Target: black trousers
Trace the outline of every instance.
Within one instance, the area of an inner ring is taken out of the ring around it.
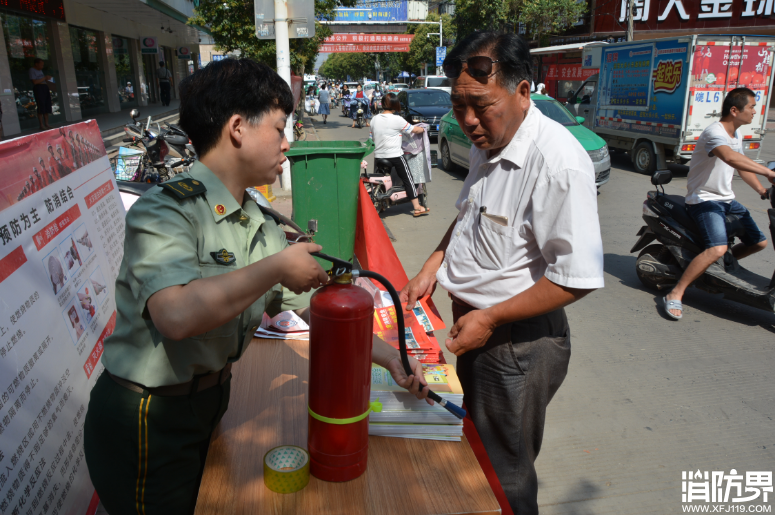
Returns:
[[[403,156],[391,158],[384,158],[388,161],[390,161],[404,185],[407,197],[413,199],[417,198],[417,191],[407,163]]]
[[[503,325],[497,328],[486,344],[457,358],[457,370],[464,392],[464,401],[515,515],[538,515],[537,493],[538,483],[534,464],[541,448],[547,406],[566,376],[570,357],[570,333],[564,309],[533,318]],[[455,321],[474,308],[453,302],[453,317]]]
[[[170,104],[171,96],[171,85],[169,81],[159,81],[160,89],[160,93],[161,101],[164,106],[168,106]]]
[[[228,407],[231,378],[222,384],[190,395],[167,397],[134,392],[117,383],[103,372],[92,390],[84,425],[84,452],[91,480],[107,512],[111,515],[188,515],[193,514],[211,435]]]

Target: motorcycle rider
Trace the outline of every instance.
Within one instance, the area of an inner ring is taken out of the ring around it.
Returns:
[[[351,128],[355,128],[355,123],[357,119],[357,107],[359,102],[363,104],[362,107],[364,111],[364,117],[367,127],[370,127],[369,120],[371,117],[371,112],[370,112],[368,99],[364,93],[361,85],[358,83],[356,91],[352,98],[352,109],[349,110],[353,121]]]
[[[724,100],[720,121],[713,123],[704,130],[698,140],[689,165],[690,169],[687,178],[686,209],[696,223],[705,250],[693,259],[671,292],[663,298],[663,305],[668,316],[676,320],[682,318],[682,298],[686,289],[712,264],[724,256],[728,248],[728,240],[725,223],[725,216],[730,214],[738,216],[745,230],[740,243],[732,248],[733,256],[738,260],[760,251],[766,247],[766,238],[757,226],[747,209],[736,201],[731,187],[735,168],[743,181],[754,189],[760,196],[765,197],[768,193],[754,174],[762,175],[775,185],[775,172],[745,156],[742,149],[742,137],[738,131],[741,126],[752,123],[756,107],[756,94],[748,88],[740,87],[729,92]]]

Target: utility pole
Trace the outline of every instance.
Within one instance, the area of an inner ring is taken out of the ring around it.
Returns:
[[[276,62],[278,75],[291,87],[291,74],[289,40],[288,15],[287,0],[274,0],[275,13],[274,26],[276,46]],[[283,164],[283,174],[281,179],[283,188],[290,191],[292,189],[290,164],[287,159]],[[294,139],[292,125],[293,123],[292,116],[288,116],[286,121],[285,134],[288,141],[293,143]]]
[[[633,12],[633,8],[634,0],[628,0],[628,13],[627,20],[628,18],[627,37],[627,41],[634,41],[634,29]]]

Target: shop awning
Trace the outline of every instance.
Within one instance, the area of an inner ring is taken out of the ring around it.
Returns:
[[[582,50],[585,46],[592,45],[603,45],[608,44],[605,42],[598,41],[592,42],[578,43],[531,49],[531,55],[542,55],[569,52],[576,50]]]
[[[148,27],[157,27],[161,25],[172,30],[179,39],[181,44],[198,44],[199,38],[199,31],[210,33],[206,28],[190,26],[186,24],[188,17],[184,14],[172,8],[161,0],[75,0],[80,4],[88,6],[96,10],[108,13]]]

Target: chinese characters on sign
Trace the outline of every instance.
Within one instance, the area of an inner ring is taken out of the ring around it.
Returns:
[[[371,52],[409,52],[410,44],[387,44],[371,45],[359,44],[341,45],[325,44],[320,47],[320,53],[338,53]]]
[[[411,44],[414,34],[334,34],[324,39],[324,44],[364,43],[385,43],[396,44],[394,43]]]
[[[732,468],[729,473],[722,471],[682,471],[682,502],[687,503],[699,501],[709,503],[740,503],[758,501],[765,503],[769,502],[769,494],[773,492],[773,471],[747,471],[745,475]]]

